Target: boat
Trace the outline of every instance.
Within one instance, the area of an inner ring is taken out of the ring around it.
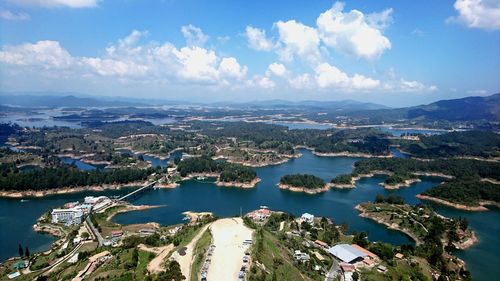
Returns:
[[[23,203],[24,202],[28,202],[30,200],[24,199],[22,199],[19,201]]]
[[[204,176],[199,176],[198,175],[197,180],[204,180],[207,178]]]
[[[264,205],[260,206],[260,209],[269,209],[269,207]]]

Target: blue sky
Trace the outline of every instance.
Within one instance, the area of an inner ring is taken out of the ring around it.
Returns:
[[[402,1],[213,1],[65,0],[2,0],[0,4],[0,86],[1,92],[18,91],[43,91],[76,92],[94,95],[142,97],[182,100],[211,101],[239,101],[260,99],[323,100],[353,99],[380,103],[392,106],[412,105],[442,99],[476,95],[489,95],[500,91],[500,0]]]

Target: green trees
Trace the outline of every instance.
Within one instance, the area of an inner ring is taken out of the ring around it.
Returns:
[[[337,176],[333,179],[331,181],[332,183],[337,184],[350,184],[351,182],[351,175],[349,174],[342,174]]]
[[[325,182],[320,178],[316,176],[307,174],[296,174],[292,175],[286,175],[281,178],[280,181],[281,184],[287,185],[295,187],[301,187],[309,189],[313,189],[322,188],[325,186]]]
[[[237,164],[228,163],[223,161],[216,161],[212,159],[208,156],[197,157],[189,158],[179,162],[177,166],[177,169],[182,177],[184,177],[192,173],[220,173],[219,180],[223,182],[249,182],[256,178],[256,174],[255,169],[241,165]]]
[[[165,265],[166,270],[162,272],[157,276],[153,279],[156,281],[178,281],[185,280],[186,278],[182,273],[178,262],[174,260],[168,260]]]
[[[70,167],[60,167],[58,168],[50,168],[38,169],[27,172],[20,173],[13,171],[1,174],[0,179],[0,185],[3,190],[16,190],[20,191],[27,190],[43,190],[67,187],[72,187],[93,185],[106,184],[116,184],[127,183],[137,181],[146,180],[150,174],[156,171],[155,169],[127,169],[105,170],[83,171]],[[0,171],[4,165],[0,165]]]
[[[442,184],[425,191],[423,194],[426,195],[442,199],[452,202],[471,206],[478,205],[480,201],[488,200],[489,201],[500,202],[500,186],[492,183],[479,181],[453,181],[451,182],[446,182]]]

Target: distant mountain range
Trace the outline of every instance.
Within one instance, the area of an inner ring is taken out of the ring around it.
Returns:
[[[432,121],[437,120],[460,121],[473,121],[477,120],[500,121],[500,93],[485,97],[470,97],[448,100],[442,100],[429,104],[403,108],[391,108],[378,104],[351,100],[333,101],[316,101],[308,100],[295,102],[284,100],[275,100],[257,101],[236,103],[226,102],[207,103],[203,104],[177,101],[126,98],[122,97],[99,97],[83,95],[72,93],[4,93],[0,94],[0,104],[5,109],[10,109],[4,105],[27,107],[108,107],[126,107],[160,105],[185,105],[226,106],[236,109],[287,109],[321,111],[326,111],[333,114],[346,114],[356,117],[369,118],[375,121],[385,121],[403,119]]]
[[[101,99],[90,97],[79,97],[72,95],[59,96],[57,95],[42,95],[20,94],[2,94],[0,97],[0,104],[5,105],[9,105],[27,107],[92,107],[115,106],[124,106],[143,105],[126,101]]]
[[[329,101],[318,101],[308,100],[293,102],[295,101],[279,100],[266,100],[262,101],[256,101],[237,103],[232,103],[222,102],[209,104],[215,106],[230,106],[236,108],[257,108],[262,109],[269,108],[267,109],[286,108],[302,109],[304,108],[322,110],[346,110],[350,111],[355,110],[387,109],[390,108],[383,105],[372,103],[355,101],[353,100]]]
[[[426,105],[422,105],[404,108],[361,111],[351,114],[358,117],[368,117],[375,120],[384,120],[407,119],[432,121],[436,120],[459,121],[475,121],[482,120],[500,122],[500,93],[486,97],[467,97],[458,99],[446,100],[442,100],[432,103]]]

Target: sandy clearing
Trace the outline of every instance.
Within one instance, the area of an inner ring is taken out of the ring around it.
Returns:
[[[238,275],[243,262],[244,255],[249,246],[243,246],[243,240],[252,239],[253,230],[245,226],[241,218],[227,218],[218,220],[212,224],[211,228],[215,249],[212,257],[212,261],[209,267],[207,277],[208,280],[238,280]]]
[[[176,251],[172,254],[171,258],[176,260],[180,265],[181,270],[182,274],[186,277],[186,280],[190,280],[191,267],[193,259],[193,251],[198,241],[201,237],[203,234],[211,224],[208,224],[201,229],[191,241],[190,243],[186,245],[186,252],[184,256],[182,256]]]
[[[163,262],[166,256],[174,249],[174,245],[170,244],[166,246],[160,247],[149,248],[144,245],[140,244],[142,245],[139,245],[139,249],[157,254],[157,256],[150,261],[147,267],[147,270],[151,273],[156,273],[162,271],[163,271]]]

